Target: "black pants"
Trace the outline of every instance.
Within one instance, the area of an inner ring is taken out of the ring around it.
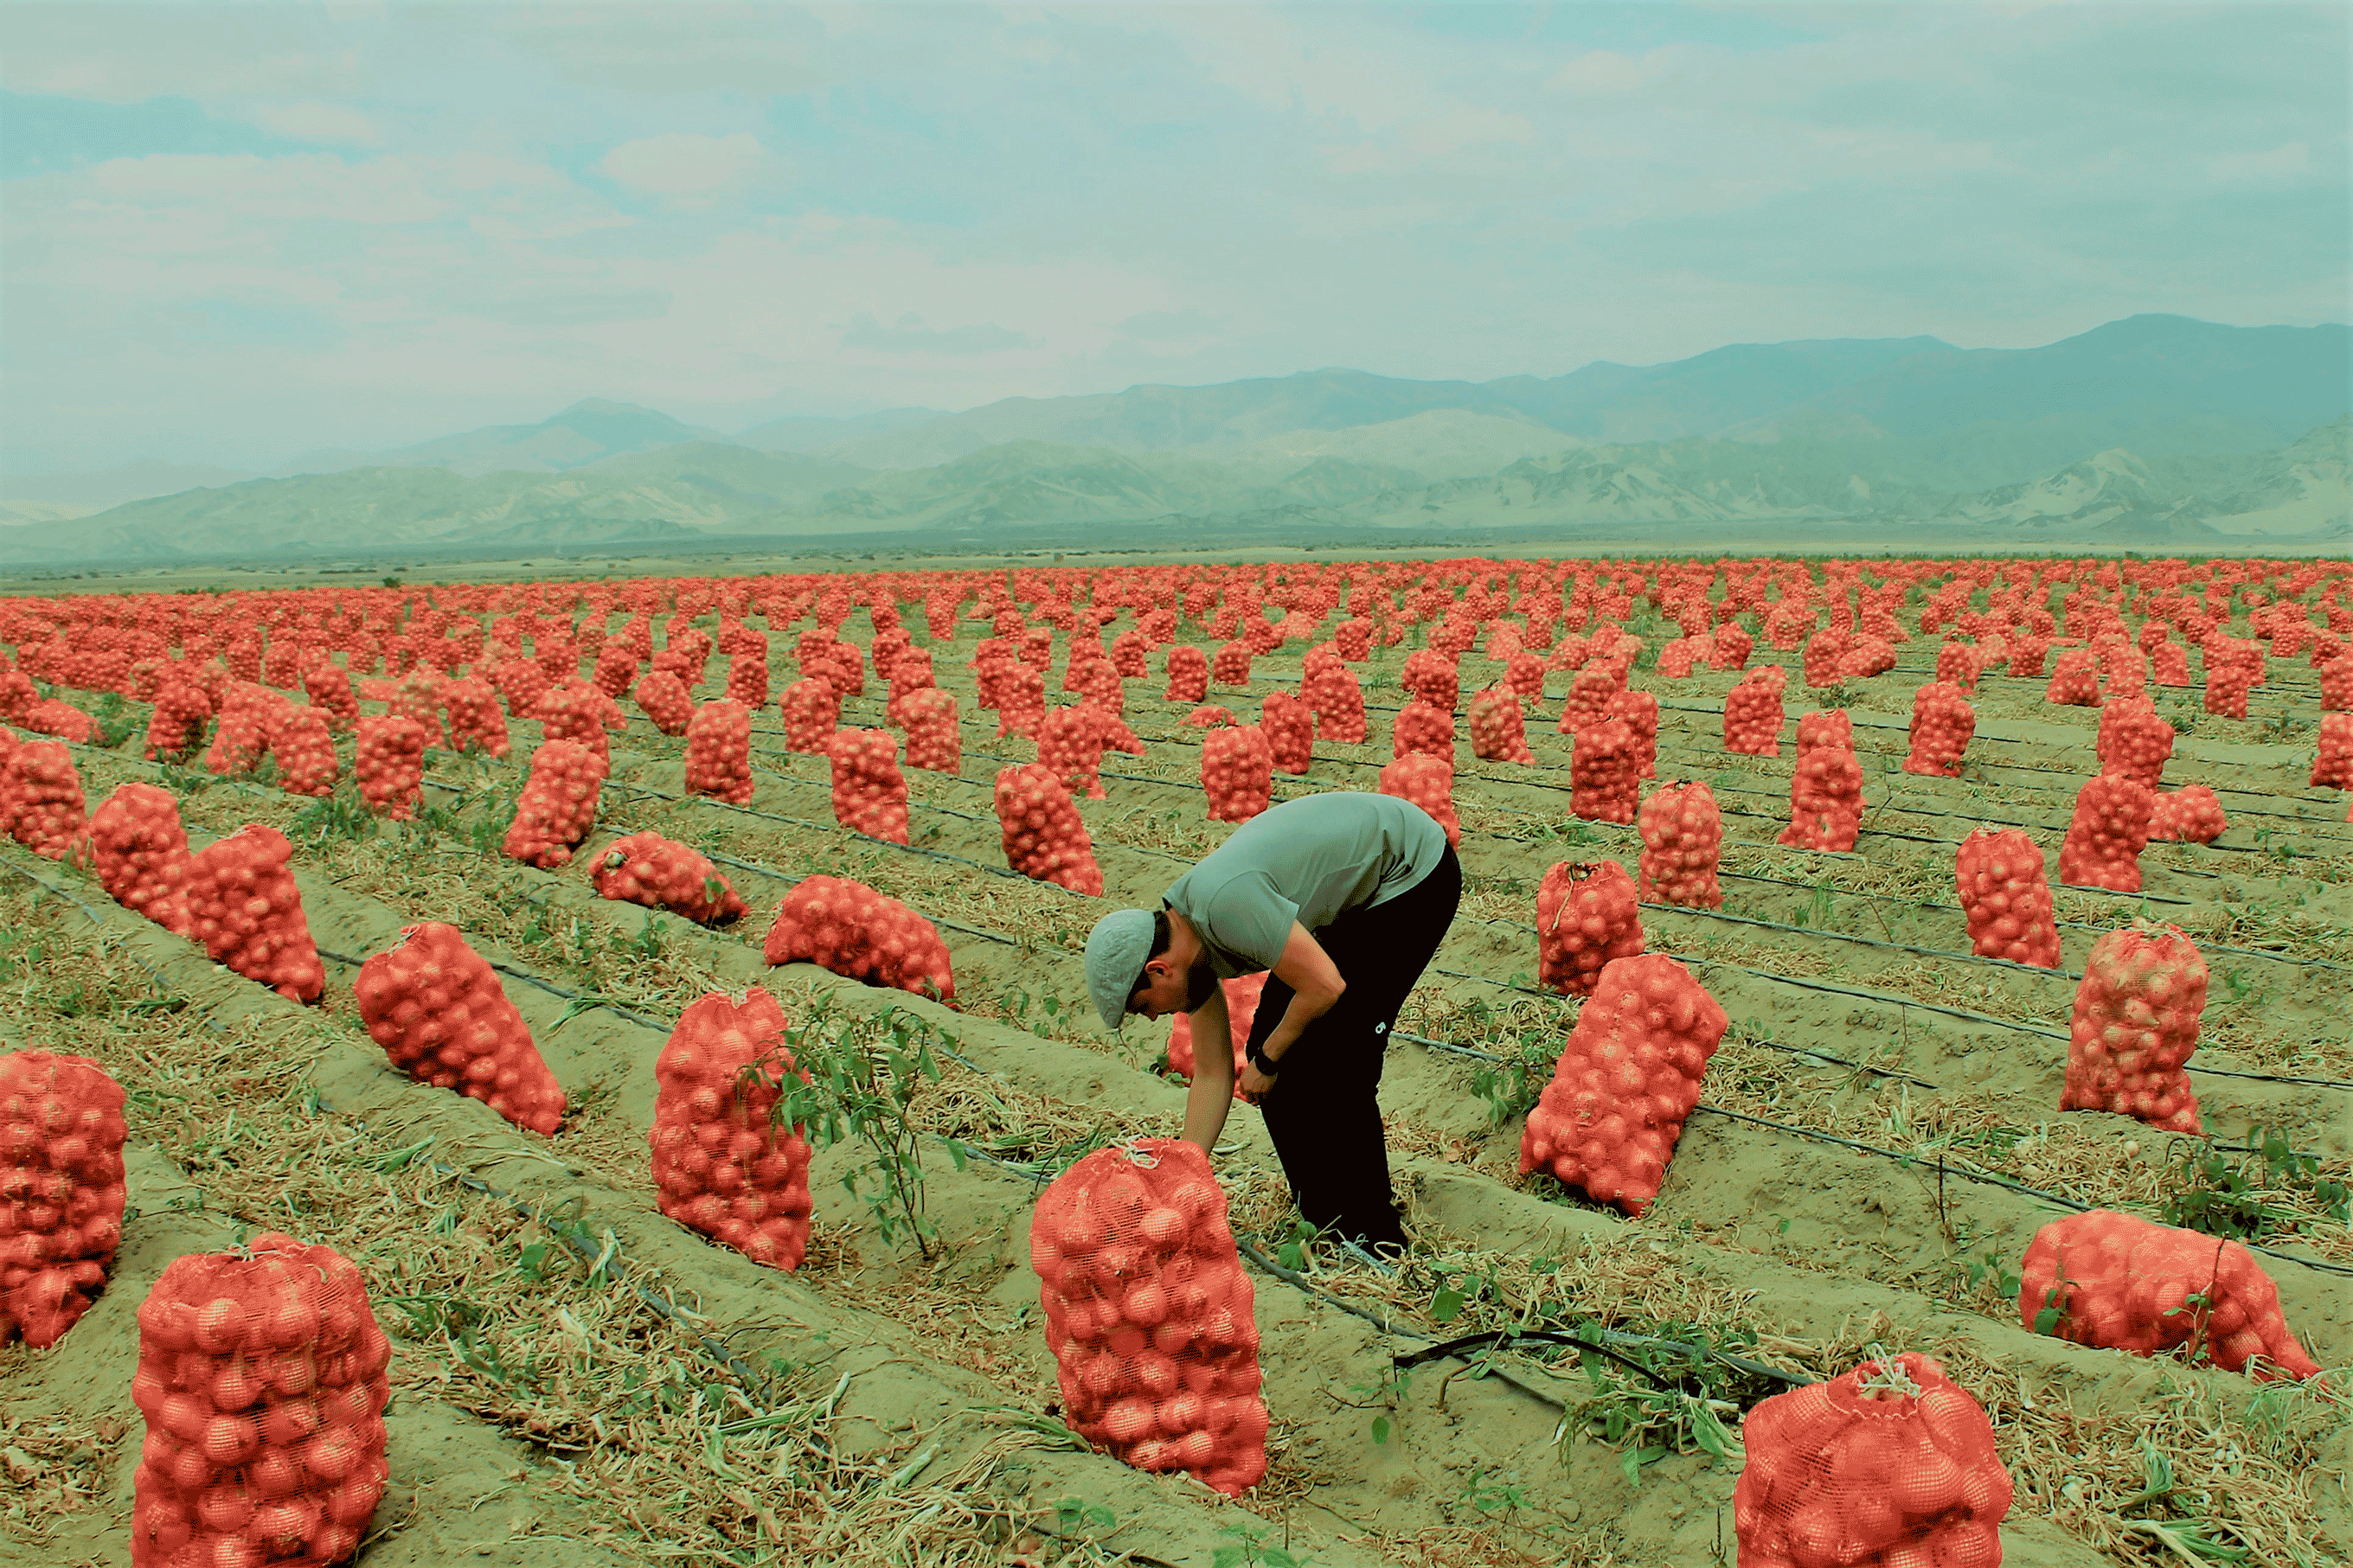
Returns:
[[[1345,912],[1312,934],[1334,962],[1347,986],[1339,1002],[1308,1026],[1278,1060],[1279,1075],[1261,1103],[1263,1118],[1303,1217],[1319,1229],[1330,1227],[1368,1247],[1404,1249],[1405,1237],[1395,1205],[1377,1095],[1387,1040],[1398,1011],[1440,946],[1456,912],[1462,889],[1460,860],[1451,847],[1421,882],[1386,903]],[[1294,994],[1290,985],[1270,975],[1254,1019],[1250,1041],[1261,1046],[1282,1020]]]

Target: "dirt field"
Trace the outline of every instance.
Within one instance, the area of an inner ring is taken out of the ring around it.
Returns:
[[[111,901],[88,874],[6,845],[0,903],[4,1042],[96,1057],[130,1091],[132,1215],[106,1293],[53,1351],[0,1348],[0,1562],[123,1564],[142,1423],[129,1398],[140,1301],[169,1259],[277,1227],[332,1245],[360,1266],[395,1350],[390,1488],[360,1560],[369,1565],[878,1562],[1411,1564],[1729,1565],[1736,1460],[1714,1454],[1691,1405],[1596,1358],[1393,1361],[1452,1337],[1513,1326],[1697,1342],[1736,1357],[1694,1363],[1728,1427],[1757,1397],[1850,1367],[1872,1346],[1936,1354],[1988,1410],[2018,1491],[2002,1539],[2013,1564],[2222,1560],[2305,1565],[2353,1561],[2353,1235],[2341,1194],[2353,1167],[2353,840],[2340,792],[2306,788],[2321,706],[2305,661],[2274,658],[2243,721],[2195,712],[2197,691],[2159,695],[2182,736],[2165,783],[2211,784],[2231,821],[2216,844],[2150,844],[2141,897],[2060,889],[2061,972],[1973,957],[1953,887],[1953,846],[1976,825],[2019,826],[2054,852],[2092,754],[2097,710],[2048,705],[2040,681],[1986,674],[1961,778],[1900,773],[1913,690],[1933,675],[1936,637],[1915,637],[1894,671],[1845,685],[1870,809],[1853,855],[1782,849],[1795,721],[1815,705],[1793,653],[1755,652],[1792,670],[1780,758],[1727,754],[1718,721],[1734,673],[1632,679],[1660,698],[1659,780],[1705,779],[1725,812],[1724,910],[1642,909],[1651,950],[1681,955],[1734,1019],[1654,1206],[1635,1221],[1516,1173],[1522,1121],[1577,1007],[1534,987],[1535,883],[1555,860],[1637,859],[1636,830],[1571,816],[1560,672],[1527,720],[1534,765],[1456,759],[1466,900],[1391,1048],[1381,1094],[1415,1254],[1394,1279],[1301,1242],[1258,1115],[1237,1107],[1218,1162],[1252,1268],[1272,1430],[1267,1479],[1239,1502],[1083,1451],[1060,1424],[1026,1229],[1042,1184],[1089,1147],[1178,1128],[1185,1090],[1161,1073],[1165,1025],[1103,1036],[1087,1005],[1079,950],[1102,908],[1146,903],[1230,829],[1205,820],[1195,731],[1153,679],[1125,682],[1145,757],[1105,755],[1106,800],[1082,803],[1107,888],[1101,902],[1006,872],[989,788],[998,768],[1036,755],[973,704],[974,621],[935,646],[908,622],[965,715],[961,776],[909,771],[913,844],[887,846],[834,826],[826,763],[786,752],[774,703],[755,720],[750,807],[687,795],[681,750],[628,703],[596,834],[567,871],[539,873],[496,853],[538,726],[512,721],[507,761],[431,752],[421,820],[398,826],[210,773],[140,760],[140,723],[119,746],[73,748],[90,805],[132,779],[171,787],[196,847],[250,821],[284,828],[329,985],[320,1006],[288,1004]],[[655,1052],[693,996],[761,983],[794,1016],[860,1029],[891,1008],[928,1026],[942,1071],[913,1100],[935,1242],[888,1244],[843,1185],[850,1145],[818,1156],[816,1237],[798,1274],[767,1270],[660,1217],[646,1164]],[[2298,1385],[2078,1347],[2019,1326],[2017,1267],[2036,1228],[2084,1205],[2157,1215],[2168,1194],[2248,1188],[2268,1207],[2260,1257],[2323,1377]],[[358,963],[418,919],[449,920],[497,964],[573,1109],[553,1139],[396,1073],[361,1027],[350,986]],[[2070,1002],[2092,940],[2138,913],[2178,924],[2201,944],[2214,977],[2192,1075],[2211,1146],[2107,1114],[2058,1111]],[[954,956],[959,1010],[763,961],[758,943],[790,882],[816,871],[855,877],[938,921]],[[719,857],[753,913],[719,932],[595,896],[583,869],[602,843],[651,828]],[[1305,778],[1277,777],[1276,796],[1375,786],[1410,638],[1361,666],[1372,743],[1319,743]],[[1251,719],[1262,693],[1296,685],[1303,645],[1293,642],[1209,698]],[[2284,1167],[2248,1149],[2267,1128],[2316,1159]],[[871,677],[840,722],[882,726],[881,685]],[[777,689],[802,624],[766,628]],[[1501,670],[1474,651],[1461,658],[1464,701]]]

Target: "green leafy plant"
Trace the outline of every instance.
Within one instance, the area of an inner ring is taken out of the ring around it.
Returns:
[[[1267,1531],[1260,1527],[1246,1525],[1233,1525],[1222,1531],[1219,1539],[1227,1543],[1214,1548],[1211,1568],[1301,1568],[1304,1560],[1283,1548],[1267,1543]]]
[[[912,1239],[923,1259],[931,1259],[938,1230],[926,1214],[921,1138],[909,1111],[923,1085],[943,1076],[933,1050],[937,1034],[932,1024],[892,1006],[872,1016],[848,1016],[823,1000],[801,1025],[786,1029],[786,1045],[806,1079],[780,1074],[773,1059],[745,1069],[782,1087],[771,1115],[780,1124],[797,1125],[815,1149],[826,1149],[852,1139],[864,1142],[868,1157],[843,1173],[844,1192],[866,1205],[886,1246]],[[959,1170],[965,1163],[960,1144],[949,1143],[950,1156]]]
[[[1554,1076],[1559,1055],[1558,1035],[1541,1030],[1531,1030],[1487,1042],[1491,1048],[1499,1047],[1503,1060],[1481,1063],[1472,1074],[1472,1091],[1487,1102],[1492,1121],[1498,1126],[1526,1116]]]
[[[2223,1150],[2210,1140],[2181,1142],[2168,1173],[2168,1192],[2159,1216],[2167,1223],[2232,1239],[2254,1240],[2299,1226],[2306,1217],[2295,1199],[2342,1223],[2353,1218],[2353,1185],[2322,1175],[2318,1158],[2295,1151],[2283,1131],[2259,1125],[2251,1131],[2251,1147],[2240,1153]]]

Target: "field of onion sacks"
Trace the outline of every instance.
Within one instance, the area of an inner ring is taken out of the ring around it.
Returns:
[[[97,1217],[69,1328],[0,1348],[0,1561],[174,1564],[227,1537],[248,1562],[492,1563],[2046,1563],[2353,1561],[2353,826],[2346,818],[2353,678],[2344,571],[2284,564],[1506,563],[838,575],[0,603],[14,750],[0,775],[0,1216],[55,1236],[59,1174],[104,1197],[107,1086],[121,1096],[121,1239]],[[1206,1171],[1168,1148],[1185,1102],[1166,1024],[1098,1028],[1079,953],[1099,911],[1146,904],[1262,799],[1388,786],[1460,826],[1463,908],[1391,1044],[1381,1094],[1414,1252],[1387,1275],[1299,1233],[1257,1112],[1240,1106]],[[1615,1090],[1686,1120],[1556,1163],[1600,1032],[1612,958],[1688,1003],[1675,1038],[1699,1072]],[[1086,1325],[1080,1298],[1141,1267],[1077,1239],[1074,1165],[1101,1209],[1139,1183],[1150,1246],[1200,1259]],[[2071,1025],[2079,1011],[2196,1037],[2196,1047],[2121,1087],[2070,1082]],[[2102,834],[2115,783],[2154,766],[2177,837],[2122,856]],[[1935,1414],[1935,1474],[1866,1454],[1848,1426]],[[2134,1240],[2184,1279],[2171,1297],[2103,1281]],[[2022,834],[2044,863],[2049,927],[2014,845],[1961,847],[1982,829]],[[1090,1395],[1083,1363],[1125,1332],[1120,1384]],[[0,1251],[0,1338],[35,1330]],[[71,1149],[35,1106],[98,1104]],[[927,680],[879,672],[878,649],[927,655]],[[711,1173],[740,1152],[758,1205]]]

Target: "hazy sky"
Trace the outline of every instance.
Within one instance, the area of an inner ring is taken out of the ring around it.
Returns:
[[[316,446],[385,447],[491,422],[533,422],[585,395],[638,401],[731,429],[757,418],[1232,379],[1338,364],[1417,378],[1558,374],[1597,358],[1653,363],[1733,342],[1928,333],[1965,346],[2030,346],[2142,310],[2252,325],[2348,316],[2348,8],[2335,5],[1219,5],[455,7],[132,6],[0,5],[0,440],[16,472],[155,458],[261,467]]]

